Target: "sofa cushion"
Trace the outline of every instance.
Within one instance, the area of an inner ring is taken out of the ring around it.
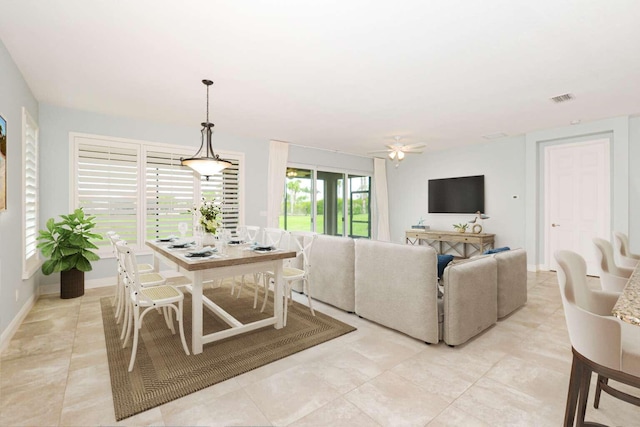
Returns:
[[[356,313],[365,318],[429,343],[437,343],[439,339],[437,295],[437,259],[435,250],[430,247],[405,245],[360,239],[355,241],[355,277]]]
[[[487,250],[482,254],[494,254],[506,251],[508,251],[511,249],[508,247],[499,247],[501,248],[496,248]]]
[[[442,277],[444,270],[450,262],[454,259],[454,255],[443,254],[445,255],[439,254],[437,256],[438,269],[437,272],[438,278],[442,278]]]

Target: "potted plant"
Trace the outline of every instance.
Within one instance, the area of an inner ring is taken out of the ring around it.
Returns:
[[[459,224],[453,224],[454,229],[461,233],[465,233],[467,228],[468,228],[468,224],[466,223],[461,223]]]
[[[91,232],[95,225],[95,216],[85,216],[84,211],[80,208],[68,215],[60,215],[62,220],[56,223],[52,217],[46,222],[46,230],[40,230],[38,238],[39,242],[37,247],[41,249],[43,256],[50,258],[42,264],[42,274],[49,275],[55,272],[61,272],[60,285],[60,298],[65,299],[78,297],[84,295],[84,272],[92,270],[91,262],[100,259],[98,255],[91,250],[99,248],[90,241],[94,239],[102,239],[101,235]]]

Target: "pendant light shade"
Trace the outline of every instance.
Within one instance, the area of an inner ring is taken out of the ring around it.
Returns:
[[[207,181],[212,176],[226,168],[231,166],[231,163],[221,158],[213,151],[212,144],[212,129],[215,125],[209,122],[209,87],[214,83],[210,80],[204,80],[201,82],[207,86],[207,99],[206,122],[201,123],[202,127],[201,132],[201,144],[199,149],[192,158],[181,158],[181,165],[189,167],[199,174],[206,177]],[[203,147],[206,147],[204,154]]]

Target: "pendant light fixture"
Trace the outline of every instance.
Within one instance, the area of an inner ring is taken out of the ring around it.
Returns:
[[[181,158],[181,165],[189,167],[208,180],[210,176],[215,174],[226,168],[231,166],[231,163],[219,157],[219,155],[215,154],[212,147],[212,129],[215,125],[209,122],[209,87],[214,83],[210,80],[202,80],[202,82],[207,88],[207,99],[206,122],[201,123],[202,127],[201,132],[201,144],[199,149],[192,158]],[[206,136],[206,156],[202,156],[203,147],[205,146],[205,134]]]

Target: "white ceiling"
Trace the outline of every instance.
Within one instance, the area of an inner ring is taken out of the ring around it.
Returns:
[[[323,1],[111,0],[0,0],[0,36],[39,102],[103,113],[190,125],[198,129],[205,116],[205,88],[200,81],[205,77],[216,82],[211,90],[211,119],[219,131],[267,140],[277,139],[304,145],[361,154],[380,149],[400,134],[405,143],[426,142],[427,151],[485,141],[481,136],[501,132],[511,135],[610,117],[640,113],[640,18],[639,0],[471,0],[411,1],[337,0]],[[575,100],[557,105],[548,98],[566,93],[575,94]]]

